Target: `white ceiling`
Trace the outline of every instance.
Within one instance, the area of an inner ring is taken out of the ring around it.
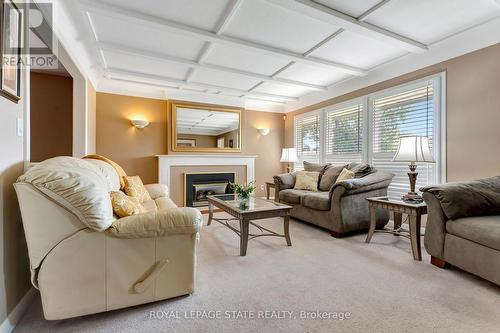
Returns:
[[[123,93],[128,91],[132,94],[155,95],[159,91],[164,98],[207,100],[224,104],[237,103],[265,110],[287,109],[287,105],[294,105],[315,95],[330,91],[339,83],[365,76],[369,77],[375,69],[409,55],[423,56],[437,43],[463,31],[500,17],[500,4],[494,0],[249,0],[73,0],[64,2],[67,9],[74,11],[71,19],[85,45],[98,90],[112,90]]]
[[[239,128],[239,114],[232,112],[213,111],[196,109],[182,108],[177,108],[177,114],[176,123],[177,133],[182,134],[204,135],[217,136],[235,130]]]

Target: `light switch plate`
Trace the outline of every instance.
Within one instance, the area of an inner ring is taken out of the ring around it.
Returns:
[[[23,129],[24,125],[23,120],[22,118],[17,118],[17,127],[16,125],[17,132],[17,136],[19,137],[23,137]]]

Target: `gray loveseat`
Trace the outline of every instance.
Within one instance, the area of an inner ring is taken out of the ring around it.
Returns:
[[[328,178],[320,179],[321,184],[318,191],[295,190],[294,188],[297,172],[282,174],[274,177],[275,187],[275,200],[292,206],[291,216],[297,219],[308,222],[327,229],[331,231],[332,236],[339,238],[347,233],[369,229],[370,220],[368,204],[365,198],[387,195],[387,189],[393,178],[393,174],[387,172],[370,169],[368,173],[358,173],[356,178],[335,183],[335,173]],[[305,165],[309,171],[318,170],[322,177],[328,168],[337,168],[339,174],[343,167],[354,168],[361,166],[353,163],[348,166],[314,165]],[[386,225],[389,219],[389,214],[385,211],[377,211],[377,227],[381,228]]]
[[[426,250],[431,256],[431,263],[439,267],[443,268],[450,264],[495,283],[500,285],[500,176],[486,179],[425,187],[421,189],[424,199],[428,206],[428,214],[424,242]]]

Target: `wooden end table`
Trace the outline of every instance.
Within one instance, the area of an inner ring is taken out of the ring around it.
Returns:
[[[273,182],[265,182],[266,186],[266,197],[268,201],[270,198],[270,190],[271,188],[274,189],[274,192],[276,196],[275,187],[275,183]]]
[[[292,207],[287,205],[250,196],[248,204],[244,206],[236,199],[236,195],[232,194],[225,194],[221,195],[215,195],[207,197],[209,205],[209,217],[207,225],[208,227],[212,221],[216,221],[232,230],[240,237],[240,256],[246,256],[248,240],[258,237],[268,236],[281,237],[285,238],[287,245],[292,247],[289,230],[289,214]],[[284,229],[284,234],[277,233],[253,222],[253,220],[272,218],[274,217],[283,217]],[[214,206],[234,217],[235,218],[216,218],[213,216]],[[255,227],[261,232],[256,234],[249,233],[249,226],[251,225]],[[239,228],[230,224],[231,221],[239,221]]]
[[[370,216],[370,228],[366,239],[366,243],[370,242],[374,232],[380,232],[391,233],[398,236],[402,236],[410,239],[414,261],[415,260],[421,261],[421,242],[420,240],[421,216],[427,214],[427,206],[425,202],[419,203],[412,203],[401,200],[401,199],[385,197],[375,197],[371,198],[367,198],[369,204]],[[376,224],[376,209],[385,209],[393,213],[394,226],[393,230],[387,229],[379,230],[375,230]],[[407,214],[409,222],[409,230],[402,229],[402,214]]]

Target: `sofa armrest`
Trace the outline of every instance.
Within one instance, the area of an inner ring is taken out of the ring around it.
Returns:
[[[171,235],[188,234],[197,234],[201,228],[203,219],[199,210],[192,208],[185,208],[177,208],[165,211],[156,211],[138,214],[122,218],[115,221],[107,231],[113,236],[119,238],[151,238]]]
[[[439,200],[442,210],[448,219],[453,220],[463,217],[491,215],[500,215],[500,176],[476,180],[451,183],[427,186],[420,189],[420,191],[431,193]]]
[[[294,187],[295,186],[296,178],[296,172],[292,172],[294,173],[287,173],[274,176],[274,181],[275,185],[280,187],[280,189],[290,189]]]
[[[144,185],[146,189],[150,195],[153,200],[154,200],[161,197],[168,197],[169,195],[169,190],[167,186],[163,184],[147,184],[149,185]]]
[[[447,219],[443,211],[440,203],[436,196],[429,192],[424,192],[423,197],[427,205],[428,213],[425,230],[424,245],[426,250],[430,255],[444,260],[444,248],[446,229],[446,225]]]
[[[345,194],[347,195],[366,192],[382,188],[387,188],[390,184],[395,174],[383,171],[377,171],[366,176],[361,178],[357,178],[341,181],[334,184],[330,190],[330,194],[334,192],[336,188],[341,187],[345,188]]]

